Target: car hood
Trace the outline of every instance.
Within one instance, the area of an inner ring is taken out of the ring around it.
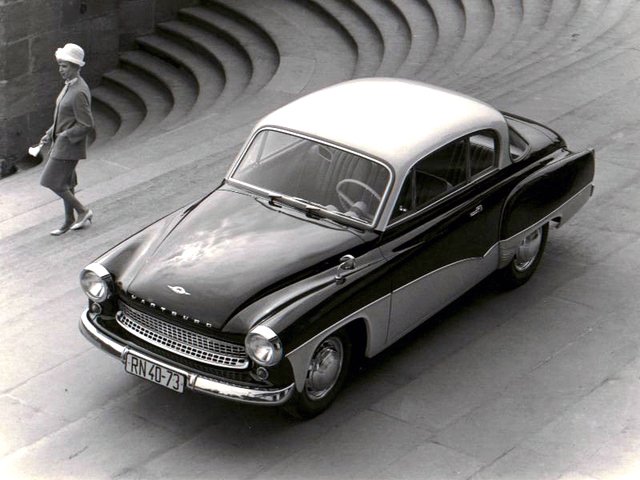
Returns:
[[[340,256],[363,242],[353,231],[328,221],[309,219],[301,212],[285,207],[273,206],[263,199],[222,187],[216,191],[177,221],[171,222],[171,228],[162,230],[163,239],[153,241],[153,248],[144,249],[144,257],[130,263],[136,271],[123,272],[123,278],[128,278],[124,287],[128,293],[181,315],[185,315],[221,330],[233,314],[256,300],[296,281],[337,264]]]

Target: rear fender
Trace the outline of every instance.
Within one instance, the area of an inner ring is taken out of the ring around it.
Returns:
[[[504,267],[510,262],[517,247],[525,236],[546,223],[552,222],[557,228],[565,223],[583,206],[593,193],[593,181],[595,169],[595,158],[594,151],[590,149],[582,152],[571,154],[551,162],[529,175],[517,184],[506,199],[501,216],[500,267]]]

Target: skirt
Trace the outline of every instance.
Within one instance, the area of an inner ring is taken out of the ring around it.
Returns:
[[[66,160],[49,157],[41,176],[40,183],[41,185],[54,191],[55,192],[60,192],[69,189],[74,189],[77,185],[77,177],[75,169],[79,160]]]

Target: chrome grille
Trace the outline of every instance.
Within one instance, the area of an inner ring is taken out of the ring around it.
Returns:
[[[238,369],[242,369],[248,367],[248,360],[243,346],[221,341],[177,326],[135,309],[124,303],[120,302],[120,313],[115,317],[120,326],[132,334],[150,343],[185,357],[212,365]]]

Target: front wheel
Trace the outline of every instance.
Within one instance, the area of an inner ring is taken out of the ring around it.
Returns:
[[[514,257],[508,265],[499,271],[504,285],[508,288],[515,288],[520,286],[527,282],[534,273],[540,261],[544,251],[548,234],[548,223],[541,226],[526,236],[517,248]]]
[[[346,378],[351,360],[352,344],[348,335],[345,331],[341,330],[331,334],[321,341],[314,351],[307,367],[305,382],[302,392],[298,392],[287,407],[287,411],[300,418],[312,418],[328,408],[336,397]]]

